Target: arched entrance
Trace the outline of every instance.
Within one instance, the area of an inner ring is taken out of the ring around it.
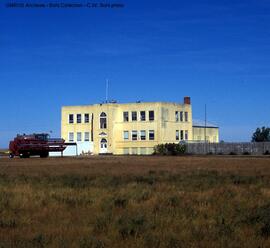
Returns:
[[[107,153],[108,152],[107,145],[107,140],[104,138],[102,138],[100,142],[100,153]]]

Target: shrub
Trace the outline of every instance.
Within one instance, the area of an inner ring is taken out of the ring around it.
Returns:
[[[4,220],[0,219],[0,228],[15,228],[17,225],[15,219]]]
[[[247,151],[246,151],[241,154],[245,155],[250,155],[251,153]]]
[[[45,237],[44,234],[39,234],[37,235],[33,238],[32,243],[34,246],[35,247],[46,247],[48,243],[48,242]]]
[[[104,242],[102,240],[95,238],[97,237],[91,236],[87,238],[82,238],[80,241],[80,246],[78,247],[83,248],[89,248],[87,247],[96,248],[104,248],[106,246]]]
[[[186,152],[186,146],[187,145],[183,144],[167,143],[165,144],[160,144],[155,146],[154,149],[154,154],[161,155],[176,155],[185,154]]]
[[[268,151],[267,149],[264,153],[264,155],[270,155],[269,149]]]
[[[167,150],[166,149],[165,144],[158,144],[160,145],[156,145],[154,148],[154,154],[162,155],[166,155]]]
[[[260,235],[265,238],[269,238],[270,236],[270,204],[268,203],[264,205],[254,209],[253,210],[250,216],[247,217],[246,222],[248,224],[253,226],[257,224],[259,224],[261,227],[259,232],[259,236]]]
[[[131,236],[132,237],[136,237],[140,235],[147,229],[146,226],[146,220],[144,216],[139,214],[140,215],[130,216],[124,215],[119,218],[117,222],[118,230],[119,233],[123,240]]]
[[[118,208],[125,208],[128,202],[127,199],[121,198],[116,198],[114,201],[114,206]]]

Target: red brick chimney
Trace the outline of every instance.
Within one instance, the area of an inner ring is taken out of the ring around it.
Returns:
[[[184,98],[184,104],[189,104],[190,106],[191,102],[191,98],[187,96],[185,97]]]

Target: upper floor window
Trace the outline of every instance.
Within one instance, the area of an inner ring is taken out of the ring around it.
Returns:
[[[82,137],[80,136],[82,136],[81,133],[82,132],[77,132],[77,141],[81,141],[82,139]]]
[[[140,111],[140,119],[141,121],[145,121],[146,117],[145,119],[145,111]]]
[[[181,111],[180,114],[180,121],[183,122],[183,111]]]
[[[89,132],[85,132],[84,135],[84,139],[85,141],[89,141],[90,139],[90,133]]]
[[[175,121],[178,122],[179,120],[179,112],[177,111],[175,111]]]
[[[89,115],[90,114],[86,113],[84,115],[84,121],[85,123],[89,123]]]
[[[137,140],[138,138],[137,132],[138,131],[134,130],[132,132],[132,140]]]
[[[176,130],[176,140],[179,140],[179,130]]]
[[[129,131],[125,131],[124,130],[123,135],[124,140],[129,140]]]
[[[149,130],[149,140],[154,140],[155,139],[155,135],[154,130]]]
[[[142,140],[146,140],[146,131],[145,130],[141,130],[140,133],[140,139]]]
[[[81,114],[77,114],[77,123],[81,123]]]
[[[102,112],[100,115],[100,129],[106,129],[107,127],[107,117],[106,113]]]
[[[137,112],[136,111],[132,111],[132,121],[137,121]]]
[[[154,111],[149,111],[149,121],[154,121]]]
[[[128,122],[129,120],[129,114],[126,110],[124,113],[123,111],[123,120],[124,122]]]
[[[74,123],[74,115],[73,114],[69,114],[69,123]]]
[[[71,132],[69,134],[68,140],[72,142],[74,141],[74,134],[75,133]]]
[[[185,112],[185,122],[188,122],[188,112]]]

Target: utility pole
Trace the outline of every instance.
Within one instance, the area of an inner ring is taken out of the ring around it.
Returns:
[[[207,107],[205,103],[205,121],[204,125],[205,123],[204,128],[204,134],[205,148],[205,155],[207,153],[206,148],[206,141],[207,143],[206,134],[207,120]]]
[[[108,103],[108,93],[109,81],[110,80],[106,79],[106,103]]]

